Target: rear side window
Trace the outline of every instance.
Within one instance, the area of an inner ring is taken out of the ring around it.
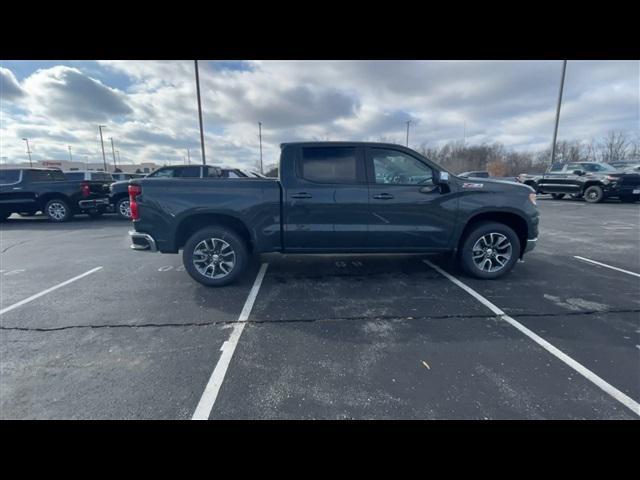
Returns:
[[[18,182],[20,177],[20,170],[0,170],[0,184],[9,184]]]
[[[349,184],[358,183],[357,174],[357,164],[356,149],[352,147],[311,147],[302,149],[302,154],[300,174],[304,179],[318,183],[344,183]]]
[[[199,178],[200,176],[200,168],[199,166],[196,166],[192,167],[186,167],[178,169],[176,169],[176,171],[174,175],[175,177],[190,178]]]

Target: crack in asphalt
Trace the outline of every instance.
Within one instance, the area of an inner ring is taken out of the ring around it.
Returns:
[[[500,318],[500,316],[488,314],[475,314],[471,315],[461,314],[452,314],[450,315],[426,316],[365,316],[343,317],[325,317],[314,319],[289,319],[267,320],[247,320],[243,322],[232,320],[205,322],[167,323],[121,324],[75,325],[56,327],[14,327],[0,326],[0,330],[9,331],[46,332],[80,329],[139,328],[153,328],[168,327],[172,328],[189,327],[198,327],[222,325],[231,325],[239,323],[267,324],[290,323],[307,323],[349,321],[380,321],[403,320],[407,321],[422,320],[458,319],[491,318]],[[617,310],[599,310],[559,313],[530,313],[508,314],[511,318],[536,317],[557,317],[599,315],[614,313],[640,313],[640,309],[621,309]]]
[[[0,253],[4,253],[10,249],[16,246],[22,245],[30,241],[31,240],[25,240],[20,242],[19,242],[9,246],[1,250]]]

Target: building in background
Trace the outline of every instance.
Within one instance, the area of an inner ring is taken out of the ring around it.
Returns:
[[[104,171],[104,167],[103,163],[93,162],[87,162],[63,160],[42,160],[38,161],[33,161],[33,167],[46,168],[56,168],[65,171],[83,170],[100,171]],[[151,173],[162,166],[151,162],[145,162],[138,164],[123,164],[117,166],[118,171],[129,173]],[[29,168],[29,162],[13,163],[9,164],[3,159],[0,168]],[[114,172],[113,165],[107,165],[107,169],[110,173]]]

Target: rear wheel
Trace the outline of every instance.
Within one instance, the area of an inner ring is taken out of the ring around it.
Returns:
[[[223,286],[232,283],[243,273],[249,262],[249,254],[248,249],[244,241],[236,232],[220,225],[219,227],[207,227],[193,234],[187,241],[183,250],[183,263],[186,270],[193,279],[206,286],[213,287]]]
[[[58,199],[54,199],[47,202],[44,209],[45,213],[51,222],[63,222],[67,221],[71,219],[73,215],[69,206],[64,200]]]
[[[604,193],[601,187],[596,185],[592,185],[585,190],[583,195],[586,202],[591,203],[601,203],[604,198]]]
[[[552,193],[552,198],[557,199],[561,199],[565,197],[565,194],[563,193]]]
[[[512,269],[520,255],[521,248],[519,238],[513,230],[505,224],[490,222],[482,222],[466,235],[459,253],[462,267],[469,275],[483,279],[493,279],[501,277]]]
[[[130,202],[128,197],[125,197],[117,201],[115,210],[118,214],[120,218],[130,220],[131,218]]]

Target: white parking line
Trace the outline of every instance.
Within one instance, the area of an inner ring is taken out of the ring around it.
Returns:
[[[0,315],[2,315],[32,301],[49,293],[69,284],[89,275],[98,271],[104,267],[98,266],[82,274],[65,281],[47,289],[9,306],[4,308],[0,310]]]
[[[616,267],[595,261],[584,257],[578,256],[574,256],[574,258],[587,262],[624,273],[637,277],[640,277],[640,274],[626,270]]]
[[[640,417],[640,404],[627,395],[617,389],[597,375],[533,332],[506,314],[499,308],[477,292],[453,276],[443,270],[428,260],[423,259],[423,262],[437,271],[459,287],[464,290],[479,301],[493,312],[496,316],[510,324],[567,365],[579,373],[636,414]]]
[[[267,269],[269,263],[263,263],[259,271],[236,324],[228,340],[224,342],[220,349],[222,353],[208,382],[192,417],[192,420],[206,420],[209,418],[227,370],[241,335],[248,319]]]

